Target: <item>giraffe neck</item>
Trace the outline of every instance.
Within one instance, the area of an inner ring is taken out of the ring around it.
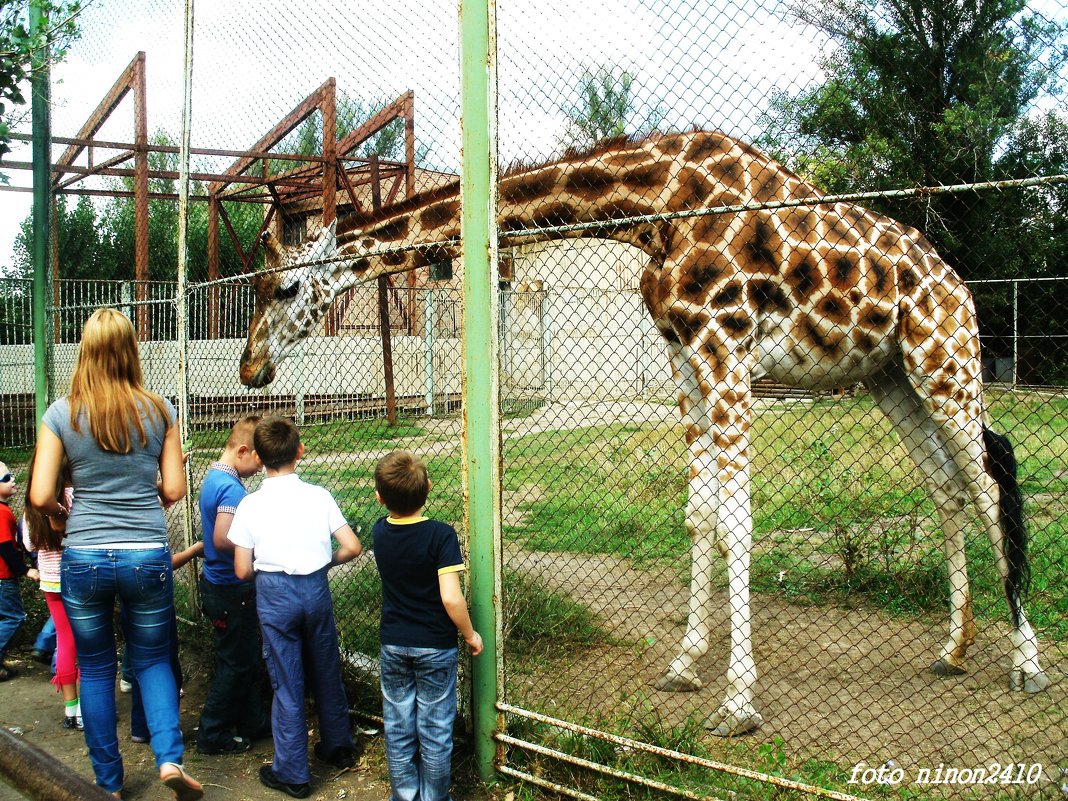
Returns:
[[[625,222],[631,218],[712,207],[719,204],[741,202],[748,198],[747,173],[738,166],[738,149],[746,147],[718,132],[695,132],[636,142],[615,143],[589,154],[507,174],[499,182],[498,215],[499,246],[503,247],[555,239],[592,237],[623,242],[643,250],[654,263],[663,259],[668,246],[668,228],[656,222]],[[328,267],[339,291],[382,275],[418,269],[456,257],[459,252],[461,202],[458,181],[375,214],[348,220],[337,231],[338,255],[346,258]],[[806,184],[802,195],[816,192]]]

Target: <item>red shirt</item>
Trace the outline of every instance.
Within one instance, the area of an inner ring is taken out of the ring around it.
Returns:
[[[14,515],[9,506],[5,503],[0,503],[0,543],[11,542],[13,547],[17,547],[16,543],[17,531],[17,524]],[[0,558],[0,579],[4,579],[15,578],[6,562]]]

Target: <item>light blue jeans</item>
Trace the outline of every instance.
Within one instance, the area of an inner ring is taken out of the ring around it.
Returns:
[[[382,645],[380,652],[381,685],[383,696],[384,729],[387,763],[392,790],[391,801],[447,801],[450,797],[453,727],[457,709],[456,692],[458,651],[456,647],[443,649]]]
[[[20,579],[16,578],[0,579],[0,661],[2,661],[11,642],[19,630],[26,617],[21,597]]]
[[[170,552],[164,547],[145,549],[64,549],[62,561],[62,598],[73,631],[81,675],[80,697],[86,743],[98,785],[112,793],[123,785],[123,767],[118,745],[115,708],[116,646],[114,615],[116,599],[122,599],[127,617],[125,625],[130,662],[139,683],[156,764],[171,762],[181,764],[184,750],[179,724],[178,693],[170,661],[171,620],[173,615],[173,591]]]

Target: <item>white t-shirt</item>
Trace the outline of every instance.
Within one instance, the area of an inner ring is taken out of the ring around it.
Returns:
[[[239,502],[227,536],[234,545],[254,550],[253,570],[265,572],[282,572],[292,575],[306,575],[316,572],[332,561],[331,535],[345,526],[346,521],[331,494],[324,488],[303,482],[296,473],[264,478],[259,490],[248,495]]]

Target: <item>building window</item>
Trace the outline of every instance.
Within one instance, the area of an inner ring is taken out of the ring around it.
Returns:
[[[284,246],[293,246],[301,244],[307,237],[307,219],[305,216],[286,218],[283,222],[282,241]]]

